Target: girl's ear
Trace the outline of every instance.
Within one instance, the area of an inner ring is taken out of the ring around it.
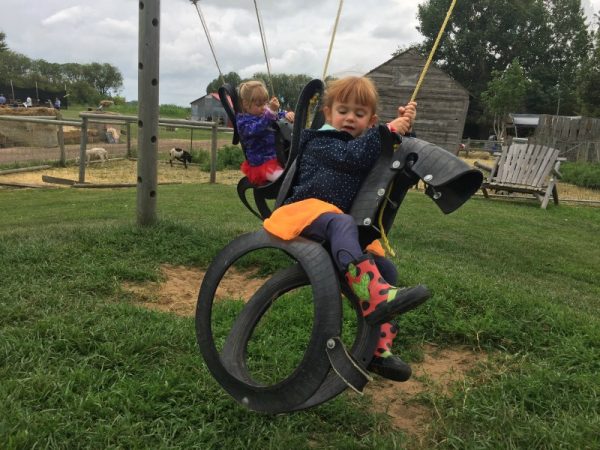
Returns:
[[[378,116],[375,114],[373,114],[369,122],[369,127],[373,127],[378,121]]]
[[[327,123],[331,123],[332,114],[331,113],[331,108],[327,106],[324,106],[323,109],[324,116]]]

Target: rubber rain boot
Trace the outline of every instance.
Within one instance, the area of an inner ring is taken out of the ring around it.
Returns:
[[[430,293],[426,287],[422,285],[409,288],[398,288],[387,283],[381,275],[373,259],[369,254],[365,254],[359,259],[349,264],[345,276],[347,282],[354,294],[358,297],[363,317],[369,325],[378,325],[388,322],[396,316],[407,312],[417,307],[430,297]]]
[[[368,370],[390,380],[403,382],[408,380],[412,373],[411,367],[397,356],[391,353],[392,343],[396,336],[398,331],[397,324],[392,321],[381,325],[380,337],[378,341],[374,356],[367,369]]]

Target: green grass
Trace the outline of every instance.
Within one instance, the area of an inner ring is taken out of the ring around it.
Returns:
[[[141,309],[121,286],[124,281],[157,281],[160,263],[206,267],[218,251],[239,234],[258,229],[260,224],[241,205],[232,186],[182,185],[160,187],[158,195],[159,224],[153,227],[136,227],[136,190],[91,191],[0,191],[0,447],[8,449],[43,447],[58,448],[298,448],[383,449],[420,447],[409,436],[392,428],[386,416],[369,412],[369,399],[345,394],[309,411],[272,416],[253,413],[236,404],[210,375],[197,350],[193,319]],[[598,282],[600,209],[564,206],[541,210],[537,204],[474,199],[453,215],[445,216],[422,194],[408,193],[390,236],[403,284],[426,283],[435,295],[423,307],[402,317],[397,349],[413,362],[419,359],[424,341],[443,346],[462,344],[489,352],[490,360],[453,388],[451,397],[429,391],[418,400],[434,412],[422,448],[574,448],[597,448],[600,423],[600,286]],[[288,324],[287,329],[265,325],[251,349],[252,369],[260,377],[277,379],[285,374],[301,350],[310,309],[301,292],[272,313],[272,323]],[[215,307],[215,334],[224,335],[224,327],[241,305],[224,301]],[[277,267],[281,262],[275,257],[263,256],[265,267]],[[274,361],[277,371],[268,372]]]

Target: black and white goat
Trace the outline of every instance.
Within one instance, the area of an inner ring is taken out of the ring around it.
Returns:
[[[172,162],[174,159],[179,161],[183,163],[186,169],[187,169],[187,164],[188,162],[192,163],[192,157],[190,153],[186,150],[184,150],[180,148],[172,148],[170,151],[170,165],[173,166],[173,162]]]

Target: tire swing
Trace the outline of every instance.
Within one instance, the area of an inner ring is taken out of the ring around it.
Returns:
[[[336,396],[348,387],[360,392],[371,378],[363,368],[367,366],[372,356],[379,334],[379,326],[371,327],[359,319],[355,340],[349,353],[340,339],[342,310],[341,298],[337,272],[326,249],[319,243],[301,238],[290,241],[283,241],[262,230],[240,236],[224,248],[211,263],[202,283],[196,311],[196,334],[201,353],[212,375],[235,400],[252,410],[267,413],[277,413],[305,409],[322,403]],[[265,385],[255,380],[250,373],[247,362],[247,351],[248,343],[263,315],[283,294],[302,286],[310,286],[313,301],[314,311],[311,335],[299,366],[286,378],[272,385]],[[225,273],[237,260],[253,251],[267,248],[281,250],[297,262],[278,271],[256,291],[236,318],[226,338],[221,353],[217,350],[211,322],[216,291]],[[346,289],[344,294],[351,299],[358,317],[358,303]]]

